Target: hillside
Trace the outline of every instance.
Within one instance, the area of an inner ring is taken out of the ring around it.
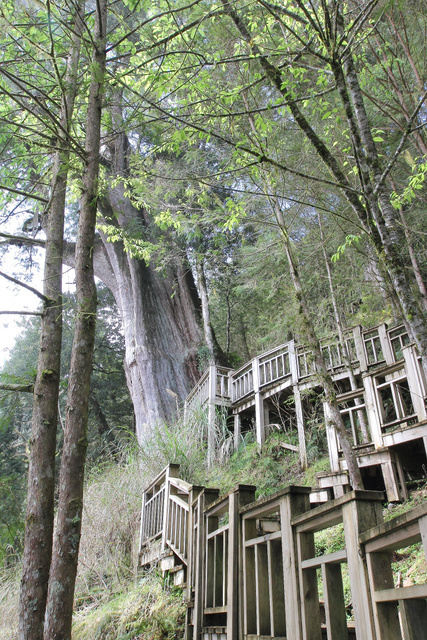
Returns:
[[[140,505],[142,488],[168,462],[180,463],[187,481],[218,487],[223,494],[239,483],[257,485],[256,497],[265,497],[288,485],[314,486],[316,473],[328,468],[328,462],[319,449],[312,447],[309,467],[304,473],[300,471],[297,455],[281,447],[281,436],[274,434],[268,439],[262,452],[250,436],[246,437],[238,451],[227,457],[223,450],[209,469],[202,451],[191,446],[198,435],[193,426],[180,422],[172,429],[165,428],[156,432],[139,457],[136,449],[127,451],[119,462],[100,467],[92,472],[87,481],[78,580],[76,592],[73,632],[73,640],[167,640],[180,637],[184,629],[185,598],[181,589],[174,587],[171,581],[154,569],[146,573],[137,569]],[[15,640],[17,636],[17,609],[19,561],[15,566],[12,559],[2,572],[0,592],[0,633],[2,640]],[[396,561],[396,573],[402,582],[415,584],[426,579],[425,561],[418,548],[402,550]],[[427,486],[419,483],[405,504],[383,506],[387,520],[426,500]],[[332,552],[340,547],[342,532],[338,529],[332,533],[328,530],[317,542],[323,552]]]

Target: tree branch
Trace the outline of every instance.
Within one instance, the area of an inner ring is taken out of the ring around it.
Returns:
[[[4,311],[0,311],[0,315],[24,315],[39,316],[43,316],[44,314],[43,312],[31,311],[11,311],[6,310]]]
[[[26,392],[33,393],[34,389],[34,385],[32,384],[14,384],[0,383],[0,390],[7,391],[22,392]]]
[[[29,198],[40,201],[47,204],[49,200],[41,196],[20,190],[14,189],[5,185],[1,184],[0,185],[0,189],[3,189],[16,194]]]
[[[50,300],[40,292],[36,289],[28,285],[5,273],[0,271],[0,276],[1,276],[10,281],[28,290],[33,293],[40,298],[43,302],[48,303],[50,303]]]
[[[19,245],[17,246],[26,245],[32,245],[39,246],[45,248],[45,241],[30,237],[26,236],[15,235],[9,234],[2,232],[0,232],[0,237],[5,238],[6,242],[3,244]]]
[[[377,195],[378,191],[381,187],[397,160],[400,154],[407,139],[412,131],[412,125],[415,120],[427,97],[427,90],[420,100],[418,105],[410,118],[409,118],[405,132],[403,134],[398,146],[389,162],[384,170],[375,187],[374,191],[374,195]]]

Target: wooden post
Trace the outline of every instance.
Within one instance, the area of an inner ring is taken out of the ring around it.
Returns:
[[[374,384],[374,376],[366,373],[362,378],[365,394],[365,404],[371,436],[376,449],[383,447],[383,440],[381,428],[381,416],[377,402],[376,391]]]
[[[195,521],[195,507],[197,510],[197,498],[203,490],[202,486],[193,485],[190,490],[188,504],[189,506],[187,524],[187,536],[186,534],[187,546],[186,555],[188,563],[187,568],[187,599],[189,602],[192,598],[192,589],[194,585],[195,563],[195,540],[197,528],[199,523]]]
[[[146,493],[144,490],[142,497],[141,518],[140,527],[139,548],[139,553],[141,553],[142,549],[142,545],[144,541],[144,531],[145,515],[146,517],[145,511],[146,497]]]
[[[344,640],[348,638],[347,624],[342,579],[341,568],[340,564],[322,564],[322,572],[325,607],[326,624],[328,632],[328,640]]]
[[[302,637],[306,640],[321,640],[322,636],[317,577],[317,573],[315,568],[302,569],[300,564],[299,565],[300,604],[302,611],[301,621],[302,625]],[[304,560],[315,556],[314,535],[312,532],[302,532],[297,534],[297,540],[298,560],[301,564]]]
[[[298,366],[295,341],[290,341],[288,347],[289,361],[289,365],[292,378],[292,388],[294,396],[295,408],[299,446],[299,452],[301,469],[303,470],[307,468],[307,461],[306,444],[301,396],[300,390],[298,384]]]
[[[372,602],[369,596],[370,592],[364,563],[359,542],[359,534],[382,522],[382,506],[383,494],[367,499],[369,492],[353,491],[353,499],[342,505],[342,513],[346,545],[348,566],[357,637],[368,640],[375,638]],[[388,639],[392,640],[393,636]]]
[[[426,635],[427,621],[427,602],[425,599],[419,600],[403,600],[399,601],[399,609],[405,640],[424,640]],[[427,561],[427,516],[419,518],[419,525],[425,558]]]
[[[353,335],[355,344],[355,348],[360,367],[360,372],[367,371],[367,364],[365,352],[363,342],[362,331],[360,326],[353,327]]]
[[[208,450],[207,454],[208,458],[208,465],[212,464],[215,453],[215,445],[216,437],[215,439],[216,421],[216,365],[209,365],[209,380],[208,403]]]
[[[228,541],[227,593],[227,640],[238,640],[240,630],[239,601],[241,597],[242,573],[241,566],[239,539],[241,534],[239,508],[254,501],[256,487],[249,485],[238,485],[235,489],[229,496],[229,518]]]
[[[261,447],[264,443],[265,439],[265,416],[263,399],[260,390],[259,365],[259,358],[254,358],[252,362],[253,378],[255,405],[256,438],[257,442]]]
[[[280,519],[283,562],[283,575],[286,621],[286,637],[293,640],[302,640],[301,600],[300,592],[297,543],[296,536],[291,525],[291,518],[310,510],[310,504],[309,500],[310,488],[306,487],[288,487],[280,502]]]
[[[234,416],[234,449],[237,450],[240,444],[241,434],[241,422],[240,415],[241,414],[237,413]]]
[[[293,388],[295,407],[298,434],[299,454],[301,469],[304,470],[307,468],[308,463],[307,459],[306,442],[305,436],[304,425],[303,413],[300,389],[299,390],[298,384],[294,384]]]
[[[404,477],[402,477],[401,485],[402,489],[399,491],[398,472],[397,465],[401,463],[394,457],[399,454],[395,454],[392,450],[388,450],[383,454],[389,458],[380,463],[388,501],[392,502],[404,500],[408,497]]]
[[[227,584],[227,639],[237,640],[238,636],[238,624],[239,620],[238,616],[239,576],[239,554],[238,550],[239,538],[239,497],[237,492],[232,492],[229,497],[229,536]]]
[[[193,640],[200,640],[202,632],[203,622],[203,612],[205,557],[205,524],[204,509],[208,507],[213,501],[217,499],[219,493],[219,489],[209,489],[205,488],[197,497],[197,523],[196,538],[194,546],[194,575],[192,578],[192,584],[190,588],[194,589],[193,628]]]
[[[390,365],[395,362],[394,355],[388,338],[387,329],[387,324],[382,324],[378,326],[378,335],[380,339],[383,354],[387,364]]]
[[[339,459],[339,455],[338,440],[336,432],[331,420],[328,405],[327,403],[323,403],[323,408],[326,426],[326,430],[328,447],[329,459],[331,471],[340,471]]]
[[[415,600],[408,600],[399,600],[399,611],[404,637],[405,640],[425,640],[426,636],[427,612],[427,603],[425,599]]]
[[[400,626],[396,602],[385,602],[376,604],[374,612],[374,621],[378,640],[401,640],[401,635]],[[369,578],[373,592],[382,589],[394,589],[392,569],[391,571],[391,557],[389,552],[368,553],[367,562]]]
[[[161,548],[161,552],[165,550],[167,546],[167,533],[169,525],[169,521],[170,499],[169,501],[170,489],[169,478],[173,477],[175,478],[179,477],[179,464],[170,464],[165,471],[165,490],[164,497],[163,520],[162,535]]]
[[[427,413],[424,399],[426,395],[426,391],[422,371],[417,357],[414,351],[413,345],[410,345],[403,347],[402,351],[405,362],[405,367],[409,389],[411,394],[411,400],[419,421],[427,419]]]
[[[283,567],[283,553],[280,541],[267,541],[268,570],[268,575],[269,583],[268,588],[270,596],[270,610],[271,632],[272,637],[284,637],[286,634],[286,613],[283,606],[285,601],[284,592]],[[282,571],[277,570],[282,566]]]

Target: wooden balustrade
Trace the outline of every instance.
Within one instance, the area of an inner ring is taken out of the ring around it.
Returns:
[[[229,374],[232,370],[228,368],[216,366],[216,397],[219,399],[229,400],[231,395],[230,392],[229,378]]]
[[[185,403],[186,409],[195,410],[203,406],[207,402],[209,397],[210,377],[210,369],[207,369],[203,374],[196,385],[187,397]]]
[[[291,369],[289,347],[289,343],[281,346],[260,356],[258,364],[259,368],[259,379],[261,388],[267,385],[278,382],[291,375]]]
[[[403,359],[403,348],[410,343],[410,339],[408,334],[404,325],[400,325],[400,326],[390,329],[387,332],[388,339],[390,343],[393,354],[396,361]]]
[[[360,538],[363,553],[366,557],[376,631],[378,640],[421,640],[426,637],[427,623],[427,576],[424,570],[425,577],[424,584],[406,586],[396,585],[393,576],[392,566],[393,552],[418,542],[422,542],[425,557],[427,558],[427,504],[423,504],[410,511],[387,522],[379,525],[365,532],[361,533]]]
[[[218,399],[231,399],[233,403],[238,403],[254,391],[254,366],[258,367],[258,377],[261,387],[277,382],[290,375],[292,371],[291,359],[296,357],[298,379],[302,379],[314,373],[314,364],[311,351],[301,345],[296,348],[296,356],[290,349],[291,341],[263,354],[235,371],[222,367],[215,367],[215,380],[216,395]],[[370,330],[362,332],[358,329],[353,330],[353,335],[347,334],[345,340],[345,347],[349,360],[353,366],[360,365],[361,358],[369,366],[398,361],[402,359],[402,349],[410,343],[409,337],[403,325],[389,329],[384,324]],[[210,370],[207,369],[186,399],[186,406],[190,407],[201,406],[209,400],[209,380]],[[324,343],[321,346],[327,367],[332,371],[344,366],[338,339]],[[356,344],[356,336],[361,345]],[[363,354],[359,351],[363,345]]]
[[[189,506],[185,501],[174,495],[169,495],[169,502],[170,500],[166,539],[168,545],[172,550],[183,562],[187,562],[187,527]]]
[[[146,517],[144,520],[144,525],[142,534],[145,540],[156,537],[162,533],[163,527],[164,501],[165,491],[163,486],[149,499],[145,502],[145,509]]]
[[[237,403],[239,402],[253,392],[254,388],[253,373],[253,367],[251,361],[232,374],[231,379],[231,398],[233,403]]]
[[[148,544],[158,533],[162,495],[166,546],[187,568],[187,595],[189,603],[186,627],[187,640],[222,638],[229,640],[267,638],[302,640],[320,640],[327,635],[328,640],[341,640],[354,637],[365,640],[422,640],[427,626],[427,575],[423,584],[401,587],[394,584],[391,564],[392,554],[405,546],[421,542],[427,559],[427,503],[384,524],[382,513],[383,494],[378,492],[353,491],[310,510],[309,487],[289,487],[265,499],[254,501],[255,487],[240,485],[224,497],[218,498],[218,490],[191,486],[179,479],[175,465],[167,468],[144,493],[143,512],[145,539],[141,543]],[[341,523],[343,528],[343,547],[327,555],[316,550],[315,535]],[[351,617],[344,596],[343,569],[350,587]],[[322,584],[322,600],[317,590]]]

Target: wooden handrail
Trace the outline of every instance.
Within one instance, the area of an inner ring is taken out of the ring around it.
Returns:
[[[309,495],[310,489],[306,487],[289,487],[267,498],[254,501],[254,487],[240,485],[226,495],[218,497],[217,490],[194,487],[176,477],[169,477],[167,468],[164,472],[166,483],[144,504],[148,512],[160,503],[163,495],[168,495],[165,522],[167,546],[185,568],[188,563],[187,592],[189,600],[194,600],[194,609],[188,619],[193,624],[192,637],[201,637],[202,627],[223,628],[228,638],[257,636],[284,637],[301,640],[305,637],[320,638],[321,628],[326,626],[329,638],[346,638],[347,628],[355,626],[357,635],[365,640],[388,640],[402,637],[397,612],[399,608],[405,630],[418,623],[419,608],[417,603],[427,597],[427,584],[395,588],[386,558],[392,559],[392,551],[422,539],[427,556],[427,504],[423,504],[385,523],[381,521],[383,496],[381,492],[353,491],[310,510]],[[345,539],[343,549],[332,553],[316,555],[313,534],[342,522]],[[355,622],[347,623],[341,573],[341,565],[347,564]],[[326,622],[322,623],[317,588],[317,571],[321,572],[323,580]],[[185,490],[181,496],[172,491]],[[160,538],[160,532],[149,540]],[[164,478],[160,473],[157,482]]]

